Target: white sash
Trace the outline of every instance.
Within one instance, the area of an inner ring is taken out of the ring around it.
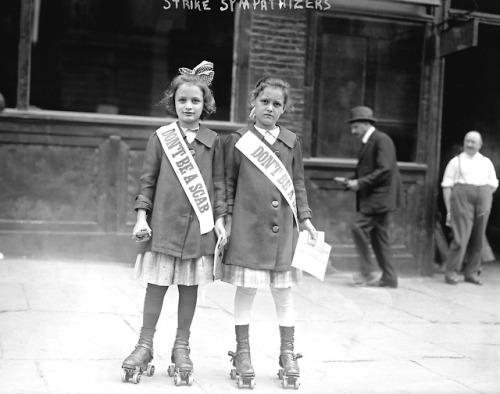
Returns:
[[[297,214],[296,197],[293,182],[285,166],[272,150],[250,131],[247,131],[234,146],[242,153],[274,184],[285,198],[292,210],[297,224],[297,230],[299,225]]]
[[[203,234],[210,232],[214,227],[213,213],[208,192],[199,169],[186,144],[177,123],[175,123],[159,128],[156,132],[165,153],[176,174],[178,179],[192,206],[200,223],[200,232]]]

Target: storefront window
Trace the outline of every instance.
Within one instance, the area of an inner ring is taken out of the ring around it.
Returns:
[[[18,47],[19,38],[20,14],[20,1],[12,0],[0,1],[0,49],[1,53],[0,58],[0,93],[4,98],[6,106],[12,108],[16,106],[17,86]]]
[[[169,81],[177,74],[180,67],[193,68],[204,59],[215,63],[215,76],[213,87],[217,102],[218,111],[211,119],[229,120],[234,22],[234,14],[214,11],[163,10],[164,2],[157,0],[53,0],[42,1],[35,34],[37,38],[32,47],[31,94],[30,105],[36,108],[66,111],[90,112],[150,116],[165,116],[165,110],[157,105]]]
[[[319,19],[315,66],[317,76],[315,90],[315,110],[312,145],[313,156],[356,158],[358,147],[353,142],[347,122],[351,106],[366,105],[373,109],[381,129],[389,134],[395,142],[399,161],[413,161],[415,156],[424,32],[422,25],[407,23],[394,23],[360,18],[354,19],[326,17]]]
[[[450,8],[468,11],[474,11],[483,13],[500,14],[500,1],[484,0],[452,0]]]

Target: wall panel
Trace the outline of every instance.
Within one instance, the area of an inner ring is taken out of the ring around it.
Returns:
[[[326,233],[326,242],[332,245],[331,258],[331,264],[335,267],[342,270],[356,270],[358,266],[357,255],[352,239],[350,226],[356,214],[356,208],[355,193],[344,191],[340,184],[333,181],[333,177],[349,177],[354,174],[355,166],[355,160],[335,160],[329,161],[318,159],[306,159],[305,163],[306,173],[306,185],[308,192],[309,203],[313,211],[313,223],[317,229]],[[390,238],[395,260],[398,270],[404,273],[418,274],[421,268],[418,257],[422,239],[420,233],[423,202],[422,198],[423,186],[426,173],[426,166],[407,163],[399,163],[404,189],[404,206],[393,214],[393,218],[390,229]]]
[[[146,144],[151,134],[160,126],[170,123],[174,119],[110,116],[42,111],[26,112],[6,109],[0,116],[0,198],[3,202],[0,206],[0,252],[6,255],[87,259],[100,259],[133,262],[137,245],[131,240],[131,233],[135,222],[134,201],[138,191]],[[206,121],[206,125],[224,135],[243,126],[227,122]]]
[[[170,121],[159,118],[146,124],[138,119],[124,124],[124,119],[99,124],[98,119],[77,122],[63,118],[23,120],[0,116],[0,148],[1,184],[0,197],[4,202],[0,207],[0,252],[8,255],[86,259],[102,259],[133,263],[136,245],[131,239],[131,232],[135,223],[134,200],[137,194],[147,140],[156,128]],[[339,270],[356,270],[357,258],[350,232],[350,225],[355,215],[355,194],[344,190],[332,180],[336,176],[350,177],[354,172],[356,159],[328,159],[310,158],[305,160],[306,185],[313,214],[313,223],[318,229],[326,232],[327,240],[332,246],[331,263]],[[423,244],[422,234],[423,186],[427,166],[410,163],[399,163],[403,178],[406,206],[395,214],[391,230],[391,240],[398,269],[403,273],[420,273],[419,247]],[[223,137],[242,125],[214,122],[207,125],[220,132]]]

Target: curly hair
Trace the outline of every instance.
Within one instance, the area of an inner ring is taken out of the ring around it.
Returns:
[[[291,87],[289,83],[282,79],[274,77],[267,76],[260,79],[256,84],[254,88],[250,94],[250,101],[251,103],[255,101],[259,95],[263,92],[265,88],[269,87],[274,88],[278,88],[282,90],[284,98],[284,110],[288,112],[294,111],[294,108],[291,96]]]
[[[209,87],[199,76],[193,75],[180,74],[174,77],[170,85],[164,93],[164,98],[158,103],[164,106],[169,113],[176,115],[175,100],[175,95],[180,86],[184,84],[190,84],[199,87],[203,94],[204,103],[202,113],[199,119],[204,119],[216,112],[216,106],[213,93]]]

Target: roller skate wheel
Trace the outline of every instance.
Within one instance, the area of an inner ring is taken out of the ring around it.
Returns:
[[[135,372],[132,377],[132,382],[135,384],[139,384],[141,379],[141,373],[139,372]]]
[[[127,371],[125,370],[123,370],[122,373],[122,382],[128,382],[130,377]]]
[[[155,372],[155,367],[152,365],[148,365],[146,372],[148,376],[153,376]]]
[[[233,368],[230,372],[230,376],[232,380],[235,380],[237,376],[236,370],[234,369]]]
[[[190,386],[193,384],[193,380],[194,380],[192,375],[188,375],[186,381],[187,385]]]
[[[294,382],[294,389],[297,390],[298,390],[300,386],[300,382],[299,378],[296,378]]]
[[[282,386],[285,390],[288,386],[288,379],[286,378],[285,377],[282,381]]]
[[[281,367],[278,372],[278,376],[280,380],[283,380],[284,375],[284,371]]]
[[[167,369],[168,374],[170,377],[174,376],[175,371],[175,367],[172,363],[170,366],[169,364],[168,371]]]
[[[175,386],[179,386],[181,383],[181,378],[179,374],[177,373],[175,373],[174,376],[174,382]]]
[[[251,379],[249,383],[249,388],[253,390],[255,386],[255,382],[254,379]]]
[[[240,376],[240,378],[238,378],[237,383],[238,388],[241,389],[243,386],[243,380]]]

